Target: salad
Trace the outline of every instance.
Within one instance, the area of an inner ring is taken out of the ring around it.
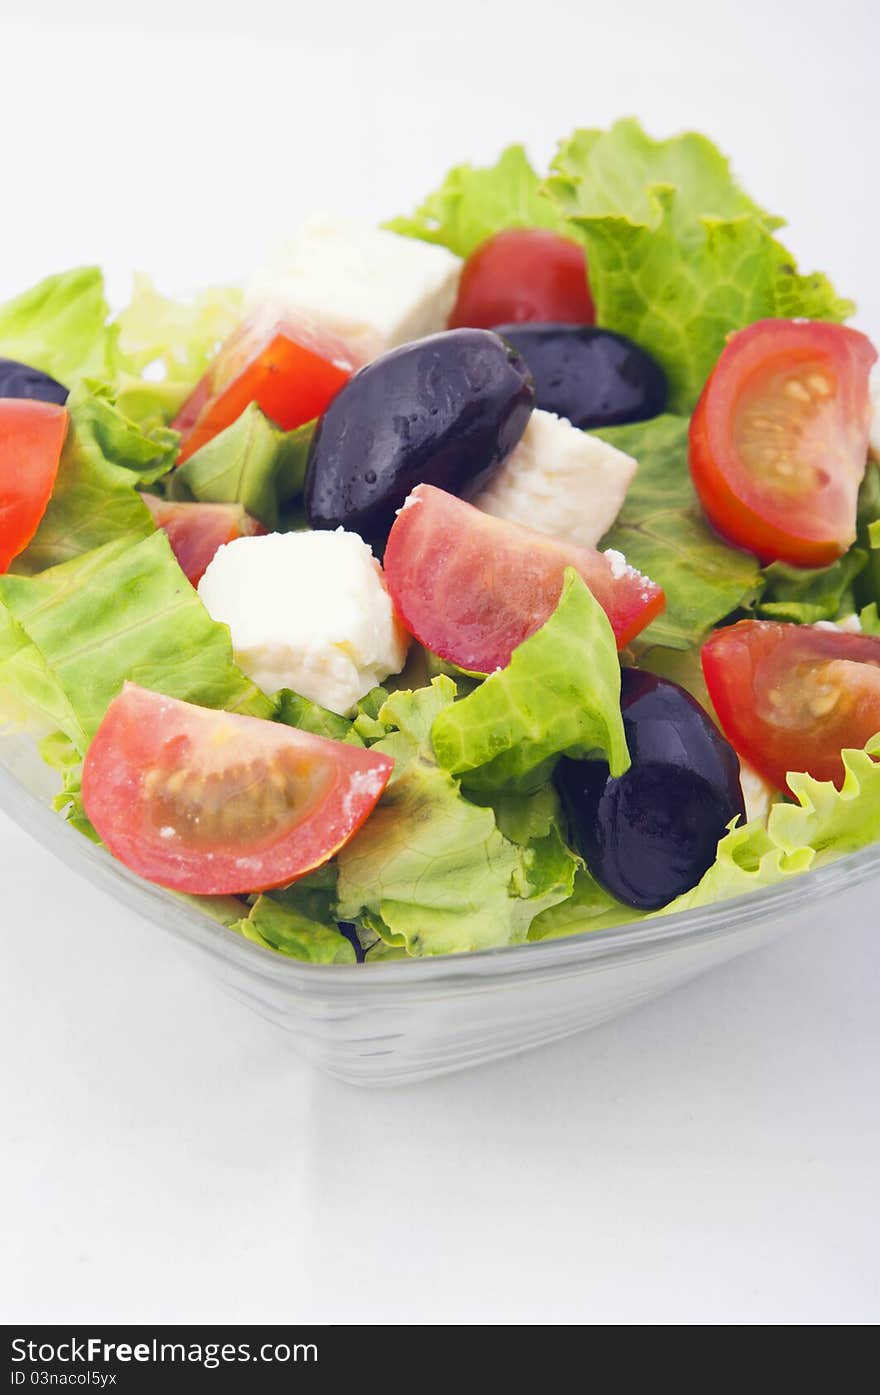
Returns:
[[[870,340],[845,322],[854,309],[820,273],[801,273],[777,236],[781,224],[746,195],[715,146],[696,133],[654,142],[633,119],[563,140],[545,177],[512,145],[490,169],[457,166],[413,214],[375,228],[332,216],[311,217],[251,280],[178,305],[139,276],[130,305],[111,317],[98,269],[53,275],[0,309],[0,717],[34,734],[59,777],[58,811],[123,863],[257,944],[301,960],[334,963],[456,953],[602,929],[763,889],[880,839],[880,389]]]

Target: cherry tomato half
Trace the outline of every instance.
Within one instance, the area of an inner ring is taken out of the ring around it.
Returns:
[[[233,423],[251,402],[256,402],[269,418],[283,430],[290,430],[320,415],[356,367],[345,348],[329,337],[320,337],[300,327],[278,322],[267,325],[263,318],[245,324],[228,340],[171,425],[182,434],[178,463],[182,463],[217,434]]]
[[[261,522],[249,515],[240,504],[230,504],[168,501],[144,492],[140,497],[150,510],[157,527],[165,531],[179,565],[193,586],[197,585],[220,546],[239,537],[261,534],[267,531]]]
[[[866,463],[870,417],[868,375],[877,354],[869,340],[858,331],[836,324],[770,319],[752,325],[731,337],[701,395],[690,426],[690,463],[693,480],[706,514],[717,530],[735,544],[753,552],[765,563],[778,559],[808,568],[830,564],[847,550],[855,538],[857,498]]]
[[[610,556],[570,543],[560,542],[522,526],[485,514],[474,506],[433,486],[422,484],[413,490],[391,529],[384,557],[385,578],[394,604],[406,627],[423,645],[447,661],[474,672],[489,673],[507,665],[514,649],[544,624],[560,599],[566,566],[576,568],[610,619],[619,649],[626,645],[661,612],[666,601],[661,588],[635,570],[614,565]]]
[[[0,404],[0,572],[6,572],[12,560],[22,552],[34,536],[45,512],[54,486],[70,415],[64,407],[51,403],[27,399],[1,399]]]
[[[87,816],[111,853],[137,874],[166,887],[195,894],[236,894],[284,885],[329,860],[363,823],[384,791],[394,763],[389,757],[262,719],[201,708],[127,683],[107,712],[86,754],[81,791]]]
[[[723,730],[738,753],[779,790],[785,790],[787,772],[803,772],[840,786],[844,773],[840,750],[863,747],[880,729],[880,638],[811,626],[747,620],[716,632],[702,648],[702,663],[707,686]]]
[[[461,277],[457,299],[449,320],[449,327],[491,328],[503,324],[534,322],[594,324],[595,310],[588,282],[586,258],[583,249],[575,243],[550,231],[538,229],[510,229],[498,233],[479,246],[466,262]]]

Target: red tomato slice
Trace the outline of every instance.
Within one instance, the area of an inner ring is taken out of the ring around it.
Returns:
[[[576,568],[610,619],[619,648],[624,648],[665,606],[663,589],[631,568],[616,568],[607,554],[552,539],[525,527],[490,516],[449,493],[423,483],[413,490],[391,529],[384,557],[385,577],[391,596],[404,624],[423,645],[447,661],[474,672],[488,673],[507,665],[514,649],[544,624],[559,601],[566,567]]]
[[[479,246],[466,262],[461,277],[457,299],[449,320],[449,327],[493,328],[498,325],[528,322],[594,324],[595,310],[588,283],[586,259],[583,249],[573,242],[550,231],[538,229],[509,229],[495,235]]]
[[[67,429],[69,414],[63,406],[30,399],[1,399],[0,404],[0,572],[6,572],[12,560],[24,550],[35,534],[45,512],[54,486]]]
[[[179,565],[193,586],[197,585],[220,546],[239,537],[262,534],[267,531],[263,524],[248,514],[240,504],[229,504],[167,501],[144,492],[140,497],[150,510],[157,527],[165,531]]]
[[[87,816],[111,853],[137,874],[171,889],[196,894],[239,894],[284,885],[329,860],[369,816],[387,784],[394,763],[389,757],[266,720],[203,708],[128,684],[111,704],[86,754],[81,791]]]
[[[707,516],[720,533],[737,545],[756,553],[764,564],[777,559],[809,568],[830,564],[847,550],[855,538],[857,498],[866,463],[871,412],[868,389],[868,373],[877,355],[869,340],[858,331],[836,324],[773,319],[761,321],[732,336],[702,392],[690,426],[690,463],[693,480]]]
[[[777,788],[785,791],[787,772],[806,772],[818,779],[841,785],[844,774],[840,753],[845,748],[862,748],[880,729],[880,637],[801,625],[747,620],[716,632],[702,648],[702,663],[708,690],[724,732],[736,751]]]
[[[345,347],[328,336],[318,336],[303,327],[277,322],[268,324],[262,317],[247,323],[228,340],[171,425],[182,434],[178,463],[183,463],[203,445],[234,422],[251,402],[256,402],[267,416],[281,428],[288,431],[320,415],[357,366]]]

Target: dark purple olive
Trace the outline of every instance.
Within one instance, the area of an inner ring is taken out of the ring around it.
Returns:
[[[309,453],[305,490],[306,517],[312,528],[333,529],[342,526],[373,542],[383,541],[409,492],[422,481],[457,494],[478,476],[487,475],[502,462],[521,438],[534,406],[534,390],[529,372],[520,354],[487,329],[460,329],[437,334],[395,349],[361,369],[335,397],[319,421]]]
[[[624,336],[594,326],[531,323],[496,326],[496,332],[521,352],[533,375],[538,408],[564,417],[583,430],[650,419],[666,409],[667,385],[663,370],[650,355]]]
[[[557,770],[557,782],[570,822],[572,841],[597,880],[622,902],[643,910],[658,909],[697,884],[715,859],[717,846],[732,818],[745,816],[737,755],[696,700],[677,684],[644,671],[623,669],[621,707],[632,766],[622,777],[612,778],[604,762],[563,759]]]
[[[338,922],[338,928],[342,936],[350,942],[354,950],[357,963],[363,963],[365,959],[364,951],[355,924],[348,922]]]
[[[12,398],[38,400],[62,405],[66,403],[68,396],[68,389],[47,374],[35,368],[11,359],[0,358],[0,398]]]

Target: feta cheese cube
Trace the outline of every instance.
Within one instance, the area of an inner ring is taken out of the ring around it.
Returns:
[[[746,819],[747,823],[757,819],[765,821],[773,805],[781,799],[780,793],[746,761],[740,758],[740,782],[744,798]]]
[[[285,687],[341,715],[348,713],[362,696],[405,664],[409,638],[396,616],[379,564],[359,535],[339,530],[332,532],[277,533],[236,539],[218,549],[198,586],[199,594],[211,616],[230,628],[235,659],[242,670],[269,695]]]
[[[445,248],[341,218],[320,214],[307,220],[289,242],[251,280],[245,292],[246,312],[286,317],[313,333],[328,331],[339,339],[361,365],[394,347],[445,328],[456,297],[462,261]]]
[[[638,466],[635,460],[609,444],[572,426],[568,421],[544,410],[535,410],[518,445],[482,490],[471,501],[479,508],[495,516],[533,528],[537,531],[587,547],[595,547],[616,519]]]

